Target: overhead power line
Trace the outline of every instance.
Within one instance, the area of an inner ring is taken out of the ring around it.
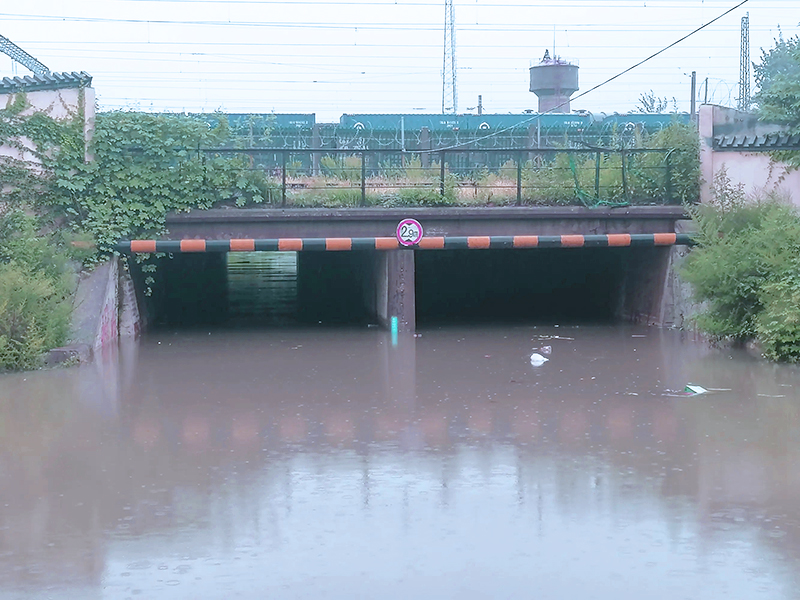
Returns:
[[[672,48],[736,10],[748,2],[750,0],[742,0],[741,2],[672,43],[664,47],[642,60],[576,96],[552,108],[548,112],[554,112],[571,102],[585,96],[630,72],[663,53]],[[513,127],[501,129],[481,137],[475,138],[469,142],[456,144],[447,148],[440,148],[436,150],[438,151],[458,148],[478,141],[495,137],[523,124],[533,122],[539,119],[542,115],[538,114],[531,117],[518,123]]]
[[[122,23],[135,24],[231,27],[306,29],[397,31],[403,32],[416,31],[441,31],[441,24],[430,22],[401,23],[388,21],[342,23],[320,22],[265,21],[150,19],[41,15],[5,13],[0,13],[0,17],[14,20],[56,22]],[[646,24],[634,23],[627,25],[616,24],[612,26],[601,23],[569,23],[570,32],[582,28],[600,32],[653,31],[675,30],[677,23]],[[516,32],[529,34],[533,31],[544,31],[549,29],[542,27],[533,29],[530,25],[516,22],[500,25],[465,24],[460,27],[460,31],[481,33],[488,32]]]

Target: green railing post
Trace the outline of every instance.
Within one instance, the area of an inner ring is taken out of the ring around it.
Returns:
[[[521,150],[517,154],[517,189],[516,187],[517,197],[516,202],[519,207],[522,203],[522,158],[523,156]]]
[[[281,151],[282,161],[282,199],[281,206],[284,207],[286,203],[286,186],[287,164],[287,156],[286,151]]]
[[[595,174],[595,199],[600,201],[600,173],[601,157],[601,153],[597,151],[596,155]]]
[[[440,194],[443,199],[445,195],[445,153],[444,149],[440,153]]]
[[[207,155],[204,151],[201,160],[203,172],[203,188],[206,189],[208,184],[207,175]]]
[[[623,197],[626,202],[628,202],[628,189],[626,171],[625,149],[623,147],[621,150],[621,169],[623,189]]]
[[[366,206],[366,154],[363,150],[361,153],[361,206]]]
[[[666,196],[665,200],[666,204],[672,204],[672,178],[670,158],[671,156],[672,150],[666,153],[665,162],[665,188]]]

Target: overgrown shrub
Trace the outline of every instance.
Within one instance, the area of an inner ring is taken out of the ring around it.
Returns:
[[[64,343],[69,332],[71,308],[71,296],[75,283],[74,271],[70,263],[69,240],[60,235],[43,235],[41,223],[36,219],[19,211],[12,211],[0,216],[0,370],[33,368],[39,365],[43,353]]]
[[[362,160],[360,156],[344,156],[340,155],[336,157],[325,155],[320,160],[320,170],[325,175],[336,179],[356,182],[360,182],[361,178]]]
[[[64,343],[68,334],[71,305],[68,290],[59,287],[56,282],[41,271],[37,272],[15,263],[0,264],[0,370],[11,369],[28,369],[38,367],[43,353]]]
[[[694,124],[675,122],[654,134],[645,142],[646,147],[670,149],[669,161],[671,189],[671,201],[676,204],[685,203],[693,203],[698,200],[700,187],[699,138]],[[656,177],[656,181],[661,182],[650,192],[653,197],[666,197],[666,179]],[[654,173],[666,168],[666,156],[651,155],[646,159],[652,162],[657,160],[660,164],[651,165]]]
[[[700,328],[717,339],[729,339],[740,342],[755,338],[763,344],[766,356],[778,360],[797,360],[800,356],[800,283],[798,276],[800,249],[800,216],[794,207],[778,198],[772,197],[760,200],[748,200],[740,187],[732,186],[724,170],[716,176],[713,186],[714,200],[710,203],[689,208],[698,229],[696,238],[698,245],[688,256],[681,274],[692,286],[696,299],[705,303],[706,308],[696,319]]]
[[[756,332],[766,357],[775,360],[784,360],[790,362],[797,362],[800,358],[800,275],[797,271],[800,266],[798,263],[792,270],[777,281],[773,281],[765,284],[761,292],[761,301],[764,307],[763,311],[759,314],[756,320]]]

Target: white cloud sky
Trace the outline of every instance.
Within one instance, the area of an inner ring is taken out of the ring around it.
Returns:
[[[347,2],[248,0],[30,0],[4,4],[0,11],[0,32],[55,71],[86,71],[93,75],[101,109],[133,107],[145,110],[316,113],[318,121],[334,121],[343,113],[388,113],[437,112],[441,111],[444,0],[351,0]],[[555,43],[557,54],[580,63],[580,90],[586,90],[670,43],[739,3],[735,0],[455,0],[459,112],[469,112],[482,93],[485,112],[520,112],[537,106],[536,97],[528,91],[528,67]],[[750,13],[751,58],[758,59],[761,47],[771,47],[780,27],[786,38],[800,33],[800,3],[795,0],[751,0],[743,7],[633,72],[576,101],[572,108],[601,112],[626,112],[636,107],[639,94],[652,89],[657,96],[676,97],[679,110],[689,110],[691,70],[697,71],[699,100],[704,100],[704,78],[708,78],[708,100],[734,106],[738,93],[741,16]],[[0,76],[29,74],[27,69],[0,54]]]

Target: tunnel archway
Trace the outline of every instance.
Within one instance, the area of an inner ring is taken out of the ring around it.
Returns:
[[[416,251],[413,256],[414,294],[417,320],[422,327],[461,322],[528,322],[537,323],[648,320],[658,311],[670,249],[663,247],[598,248],[561,248]],[[377,322],[378,288],[382,285],[379,265],[383,252],[358,250],[346,252],[183,253],[159,260],[152,296],[148,300],[151,324],[182,327],[213,325],[239,327],[320,324],[364,325]]]

